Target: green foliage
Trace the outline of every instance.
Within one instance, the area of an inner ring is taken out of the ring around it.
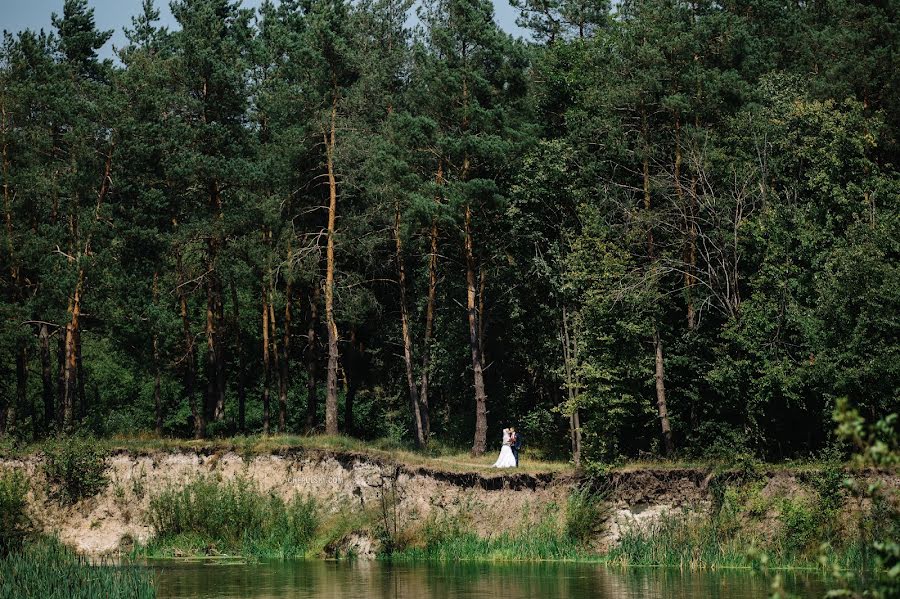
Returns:
[[[41,466],[42,472],[51,485],[51,496],[60,502],[66,504],[72,504],[78,501],[95,495],[105,488],[109,481],[106,473],[107,467],[108,452],[97,439],[89,436],[64,436],[46,443],[43,447],[43,460]]]
[[[171,488],[151,497],[148,518],[155,535],[144,551],[153,554],[171,555],[175,551],[191,554],[205,554],[228,553],[249,556],[287,558],[303,556],[310,545],[319,523],[319,517],[314,500],[296,497],[287,503],[273,493],[262,493],[252,481],[240,477],[230,481],[221,481],[211,477],[200,477],[177,489]]]
[[[27,501],[26,496],[29,490],[29,484],[23,472],[17,469],[0,471],[0,559],[11,551],[21,548],[23,542],[32,532],[32,523],[27,511]]]
[[[601,526],[604,518],[610,511],[604,501],[604,496],[600,493],[585,485],[572,491],[567,500],[565,515],[565,535],[578,545],[583,545],[591,539],[595,537]]]
[[[870,517],[861,527],[867,543],[875,555],[876,572],[868,590],[873,596],[887,598],[900,596],[900,549],[896,540],[900,534],[900,514],[891,498],[885,496],[880,484],[876,482],[862,487],[852,478],[846,482],[850,492],[871,502],[872,507]],[[900,449],[897,432],[898,415],[894,412],[872,424],[867,424],[859,413],[844,397],[837,401],[833,415],[839,438],[854,447],[853,461],[857,466],[881,468],[893,468],[900,462]]]
[[[280,426],[294,434],[318,431],[323,380],[339,380],[340,428],[367,440],[387,435],[398,448],[410,442],[410,393],[429,398],[431,437],[448,446],[469,445],[476,418],[471,402],[473,353],[481,357],[489,406],[488,439],[510,424],[525,432],[531,452],[562,459],[570,454],[570,416],[579,417],[582,466],[659,457],[665,423],[680,457],[723,460],[737,453],[773,461],[814,456],[831,443],[830,414],[842,396],[876,422],[895,408],[900,380],[900,347],[894,334],[900,302],[898,138],[895,12],[887,2],[794,2],[766,11],[745,2],[604,2],[515,0],[534,43],[513,40],[498,27],[489,0],[426,0],[417,7],[419,28],[409,27],[412,0],[263,3],[257,10],[231,0],[175,0],[171,32],[151,2],[134,18],[116,64],[98,54],[109,38],[84,0],[69,0],[52,20],[53,32],[10,32],[0,42],[0,173],[5,221],[0,244],[0,445],[83,427],[100,436],[145,433],[182,437],[256,433]],[[326,241],[334,242],[334,306],[324,304]],[[325,361],[326,313],[335,319],[341,359]],[[475,335],[465,329],[461,301],[470,287],[475,294]],[[329,230],[327,162],[335,166],[335,232]],[[881,432],[870,450],[889,457],[897,444]],[[829,507],[839,500],[829,479],[820,494]],[[409,335],[409,377],[399,350]],[[404,308],[396,282],[404,265]],[[262,304],[273,321],[262,331]],[[656,405],[666,395],[667,422]]]
[[[390,555],[390,559],[400,561],[432,560],[441,561],[521,561],[590,559],[590,554],[566,533],[560,523],[559,508],[552,508],[535,523],[523,525],[521,529],[514,532],[504,531],[487,538],[479,536],[466,526],[464,516],[436,515],[424,524],[423,544],[419,546],[413,545]]]
[[[0,558],[0,599],[93,599],[100,597],[111,599],[151,599],[156,597],[152,573],[146,568],[121,564],[93,563],[86,557],[78,555],[55,539],[43,538]]]
[[[814,507],[802,501],[786,498],[781,503],[779,513],[781,523],[780,536],[780,547],[789,555],[810,556],[814,550],[818,548],[823,520],[820,513]]]
[[[646,529],[632,528],[625,532],[617,545],[607,557],[611,562],[626,565],[648,565],[695,569],[707,567],[711,568],[741,565],[740,553],[731,543],[723,543],[717,533],[717,529],[708,523],[703,523],[694,516],[674,514],[663,518]]]
[[[812,475],[811,483],[818,495],[817,505],[819,510],[828,516],[835,514],[842,507],[846,492],[846,483],[845,465],[838,447],[833,446],[822,454],[822,467],[816,470]]]

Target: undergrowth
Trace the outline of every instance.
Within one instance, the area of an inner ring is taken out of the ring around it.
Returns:
[[[149,555],[195,555],[238,554],[246,556],[287,558],[304,556],[317,530],[319,517],[315,502],[311,499],[296,497],[288,503],[275,494],[261,492],[256,484],[248,479],[240,477],[230,481],[222,481],[210,476],[197,478],[180,488],[168,488],[151,498],[148,514],[148,520],[156,535],[141,551]]]

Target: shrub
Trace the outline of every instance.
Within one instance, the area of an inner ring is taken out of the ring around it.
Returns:
[[[831,448],[823,453],[823,466],[812,474],[811,483],[818,495],[819,509],[828,514],[836,512],[842,505],[846,491],[846,479],[839,450],[835,448]]]
[[[73,436],[59,438],[45,446],[43,453],[44,458],[43,471],[52,487],[51,496],[62,503],[71,504],[87,497],[94,496],[105,488],[108,482],[106,475],[108,452],[100,446],[96,439],[90,437]]]
[[[714,421],[697,424],[690,434],[686,447],[690,448],[685,457],[705,459],[711,459],[719,461],[729,461],[737,454],[743,454],[752,455],[751,443],[746,432],[742,429],[726,423]]]
[[[317,529],[318,517],[314,500],[296,497],[287,504],[275,494],[263,494],[250,479],[240,478],[225,482],[209,477],[200,477],[180,489],[170,488],[151,498],[148,519],[156,534],[150,548],[165,553],[175,547],[194,553],[230,552],[253,556],[282,557],[296,557],[304,553]]]
[[[812,550],[816,548],[820,539],[820,528],[822,521],[819,514],[803,502],[787,499],[782,501],[779,518],[782,524],[781,537],[781,548],[789,556],[811,554]]]
[[[583,544],[596,534],[607,510],[601,494],[594,491],[586,485],[574,490],[568,498],[565,522],[565,533],[568,538],[577,543]]]
[[[10,551],[17,549],[21,546],[24,539],[30,534],[32,526],[26,511],[26,497],[29,486],[24,474],[19,470],[13,470],[8,472],[0,473],[0,556],[5,555]]]

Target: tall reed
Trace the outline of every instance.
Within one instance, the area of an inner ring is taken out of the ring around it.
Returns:
[[[565,523],[561,522],[559,510],[551,505],[546,514],[535,524],[524,523],[518,531],[504,531],[488,537],[482,537],[473,532],[463,516],[443,516],[430,519],[423,528],[420,542],[411,544],[406,548],[391,555],[391,560],[408,561],[428,560],[443,561],[563,561],[591,559],[591,554],[577,539],[568,534]]]
[[[319,519],[315,503],[312,499],[295,498],[289,502],[272,493],[263,493],[251,480],[240,477],[230,481],[220,481],[210,477],[200,477],[179,488],[169,488],[151,498],[148,515],[155,536],[144,550],[150,554],[240,554],[246,556],[284,558],[304,555],[316,531]]]
[[[0,599],[150,599],[156,596],[151,572],[147,569],[129,565],[92,564],[84,557],[78,555],[55,539],[46,538],[13,551],[0,559]]]

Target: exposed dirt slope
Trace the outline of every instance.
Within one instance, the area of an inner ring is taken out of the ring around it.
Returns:
[[[151,497],[169,487],[178,487],[201,475],[212,475],[225,480],[241,476],[252,479],[262,491],[274,493],[287,500],[297,495],[314,497],[326,512],[379,510],[384,488],[396,489],[405,526],[415,527],[436,516],[458,516],[479,535],[488,536],[520,529],[565,506],[568,495],[579,480],[570,473],[558,474],[450,472],[430,467],[412,466],[359,452],[303,448],[245,457],[233,452],[117,452],[109,458],[109,485],[98,495],[66,508],[48,500],[48,484],[41,473],[39,457],[0,461],[0,468],[23,468],[31,479],[30,507],[35,521],[44,531],[56,534],[66,543],[89,555],[115,552],[134,541],[146,541],[153,532],[145,520]],[[675,508],[705,509],[709,506],[711,473],[701,469],[683,468],[679,469],[645,469],[611,473],[605,489],[611,508],[600,547],[614,543],[626,527],[646,523]],[[766,486],[780,493],[801,492],[797,476],[786,472],[768,473]]]

